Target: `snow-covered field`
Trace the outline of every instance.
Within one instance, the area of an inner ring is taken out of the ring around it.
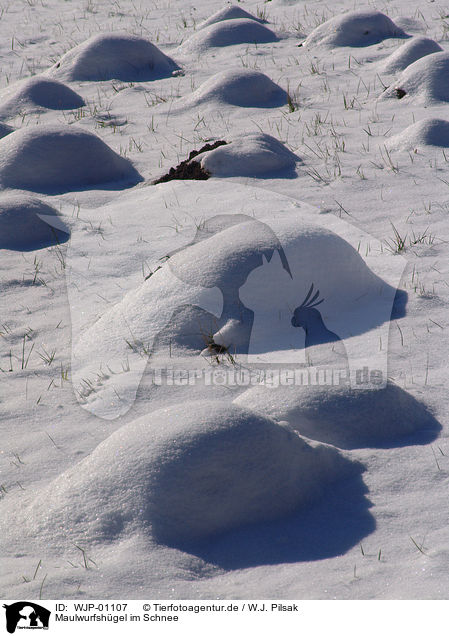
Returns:
[[[449,8],[434,0],[372,2],[279,0],[224,3],[217,0],[115,0],[5,0],[0,3],[0,383],[0,598],[146,598],[447,599],[449,579],[448,307],[449,300]],[[180,179],[156,181],[180,164]]]

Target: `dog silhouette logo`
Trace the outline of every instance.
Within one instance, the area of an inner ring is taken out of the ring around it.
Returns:
[[[21,601],[9,605],[4,604],[6,616],[6,626],[7,632],[11,634],[15,633],[16,629],[48,629],[51,612],[47,609],[35,603],[27,601]]]

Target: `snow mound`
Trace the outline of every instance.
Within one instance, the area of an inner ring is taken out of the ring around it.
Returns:
[[[427,431],[434,436],[439,426],[432,415],[425,406],[399,387],[390,383],[385,388],[379,389],[352,388],[345,386],[285,386],[272,389],[265,386],[254,386],[234,400],[235,403],[278,420],[286,420],[291,427],[306,437],[347,449],[364,447],[389,446],[401,439],[420,431]]]
[[[333,17],[313,30],[301,45],[308,48],[316,45],[361,47],[376,44],[388,38],[403,38],[409,36],[389,18],[381,12],[373,10],[361,10],[347,13]]]
[[[253,356],[257,361],[266,355],[271,356],[268,361],[283,362],[286,355],[291,355],[295,363],[302,362],[304,353],[304,330],[292,326],[293,311],[305,301],[312,284],[325,306],[322,316],[327,327],[343,339],[350,338],[346,345],[348,356],[353,353],[357,360],[362,344],[364,353],[375,358],[379,340],[376,328],[389,320],[395,290],[371,271],[355,248],[331,230],[315,224],[296,209],[289,213],[282,211],[282,218],[276,219],[275,231],[267,224],[243,214],[221,214],[205,220],[191,243],[171,254],[162,267],[139,287],[125,295],[122,300],[103,314],[91,327],[75,325],[82,318],[73,313],[72,379],[83,406],[100,417],[112,419],[126,412],[132,405],[156,338],[163,330],[165,339],[171,340],[171,354],[176,355],[179,334],[188,334],[192,320],[191,313],[176,313],[184,306],[200,308],[209,313],[213,332],[204,327],[204,335],[218,334],[231,320],[233,341],[226,344],[233,354]],[[120,399],[115,390],[116,383],[121,383]],[[75,286],[82,286],[82,277],[73,281]],[[337,346],[333,341],[328,348],[333,352]],[[366,333],[373,334],[368,345]],[[169,333],[174,319],[174,331]],[[86,392],[86,381],[90,387]]]
[[[62,243],[68,240],[70,232],[59,216],[56,210],[38,199],[29,196],[9,195],[0,198],[0,249],[5,249],[27,251]]]
[[[27,113],[42,109],[65,110],[80,108],[85,105],[84,100],[74,91],[60,82],[49,78],[36,76],[9,87],[1,92],[0,98],[2,102],[0,106],[0,116],[5,117],[12,117],[18,114]]]
[[[426,118],[409,126],[400,133],[388,139],[386,144],[388,148],[398,150],[404,150],[415,149],[420,146],[426,146],[449,147],[449,121],[435,118]]]
[[[345,459],[335,449],[323,446],[312,447],[289,428],[239,406],[210,400],[188,402],[156,411],[120,428],[98,446],[89,456],[54,480],[52,484],[40,494],[25,513],[31,532],[52,541],[57,533],[70,535],[71,542],[82,536],[83,544],[101,542],[134,532],[147,534],[159,543],[177,545],[213,536],[241,526],[282,517],[319,498],[326,485],[355,471],[360,472],[360,466]]]
[[[437,52],[426,56],[414,62],[403,71],[395,82],[381,94],[381,98],[392,98],[401,99],[408,96],[412,97],[418,103],[426,105],[441,101],[445,102],[449,102],[449,84],[447,80],[449,72],[449,52]]]
[[[173,60],[165,55],[161,50],[146,39],[131,35],[120,33],[103,33],[92,37],[69,51],[54,65],[47,71],[48,75],[70,81],[96,81],[116,79],[126,82],[137,81],[148,81],[171,76],[172,72],[179,68]]]
[[[400,47],[385,60],[381,64],[382,71],[386,73],[394,73],[402,71],[416,61],[430,54],[443,51],[442,47],[434,40],[426,37],[413,37]]]
[[[14,130],[15,129],[10,126],[1,122],[0,123],[0,139],[8,135],[14,131]]]
[[[248,69],[222,71],[207,80],[190,96],[189,100],[197,104],[213,100],[222,103],[242,107],[276,107],[285,105],[287,101],[287,93],[263,73]]]
[[[210,48],[219,47],[223,47],[240,44],[256,44],[269,43],[278,41],[277,35],[271,30],[265,26],[251,19],[234,19],[217,22],[202,29],[193,35],[179,47],[179,52],[203,52]]]
[[[220,10],[215,13],[206,20],[200,24],[197,28],[200,29],[222,21],[230,20],[235,19],[248,19],[253,20],[257,22],[262,23],[267,22],[258,18],[236,5],[231,5]]]
[[[42,192],[48,191],[61,192],[124,180],[134,183],[141,179],[129,160],[121,157],[112,150],[98,136],[73,126],[48,126],[40,125],[15,131],[0,141],[0,183],[3,188],[13,188],[31,190]]]
[[[203,169],[210,172],[212,176],[223,177],[240,176],[251,177],[270,176],[283,170],[293,170],[299,159],[296,155],[285,147],[280,141],[269,135],[261,133],[250,133],[236,136],[225,146],[221,146],[211,151],[204,153],[201,163]]]

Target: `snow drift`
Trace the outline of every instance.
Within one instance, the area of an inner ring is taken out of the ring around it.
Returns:
[[[25,251],[38,249],[65,242],[69,239],[70,232],[54,208],[33,197],[21,195],[8,195],[0,198],[0,249],[20,250]]]
[[[436,41],[426,37],[413,37],[401,46],[381,63],[381,70],[386,73],[395,73],[403,70],[419,59],[436,52],[444,51]]]
[[[182,53],[201,53],[215,47],[223,47],[241,44],[258,44],[275,42],[279,39],[275,33],[267,27],[251,19],[233,19],[214,23],[202,29],[193,35],[182,44],[178,50]]]
[[[393,136],[387,140],[386,144],[389,149],[400,150],[407,150],[419,148],[421,146],[433,146],[446,148],[449,147],[449,121],[436,118],[427,118],[410,125],[398,134]]]
[[[269,135],[261,133],[250,133],[235,136],[228,145],[217,148],[204,154],[200,165],[213,176],[221,177],[240,176],[256,177],[272,175],[281,171],[294,169],[299,159],[296,155],[285,147],[280,141]]]
[[[414,62],[403,71],[395,82],[381,94],[381,98],[393,98],[400,99],[409,97],[414,99],[418,103],[425,105],[430,105],[437,102],[449,102],[449,84],[447,80],[449,72],[449,53],[444,51],[430,54]]]
[[[264,74],[258,71],[247,69],[240,69],[236,70],[229,70],[218,73],[207,80],[195,91],[187,99],[195,104],[199,104],[211,101],[242,107],[262,108],[284,106],[287,102],[287,93],[279,86]]]
[[[204,28],[216,23],[228,20],[235,19],[248,19],[253,20],[257,22],[262,23],[267,21],[260,19],[248,12],[243,9],[237,5],[231,5],[219,10],[199,25],[197,28],[200,29]]]
[[[0,96],[2,102],[0,106],[0,116],[6,118],[10,118],[20,114],[35,112],[43,109],[62,110],[67,110],[80,108],[86,104],[81,96],[71,89],[58,81],[44,77],[38,76],[20,82],[3,90]]]
[[[42,125],[18,130],[0,140],[0,187],[31,190],[41,192],[49,191],[61,192],[115,182],[135,183],[142,179],[130,162],[117,154],[95,135],[73,126],[47,126]]]
[[[432,415],[425,406],[395,384],[388,384],[385,388],[377,390],[342,386],[285,386],[272,389],[265,386],[257,386],[250,389],[234,400],[235,403],[278,420],[286,420],[293,428],[306,437],[347,449],[363,447],[389,446],[393,445],[405,437],[420,431],[427,435],[426,442],[435,438],[440,427]]]
[[[104,441],[85,459],[55,479],[51,485],[43,490],[25,513],[28,529],[51,544],[55,539],[73,542],[82,537],[83,545],[112,540],[133,532],[143,533],[160,543],[177,545],[210,537],[244,525],[282,517],[319,498],[327,484],[360,470],[360,466],[345,459],[333,448],[321,446],[312,447],[290,429],[247,409],[227,403],[210,401],[196,401],[161,409],[123,426]]]
[[[171,76],[172,72],[179,68],[173,60],[165,55],[161,50],[146,39],[131,35],[120,33],[103,33],[92,37],[69,51],[54,65],[46,73],[51,76],[69,81],[96,81],[116,79],[126,82],[139,81],[148,81]]]
[[[379,11],[371,10],[364,10],[350,12],[336,16],[322,24],[312,31],[301,45],[308,48],[316,45],[361,47],[376,44],[388,38],[403,38],[409,36],[388,17]]]

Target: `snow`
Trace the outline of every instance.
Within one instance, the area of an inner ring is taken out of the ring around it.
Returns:
[[[232,105],[240,107],[250,107],[257,108],[278,107],[286,104],[287,100],[286,92],[261,72],[248,69],[237,69],[224,71],[213,76],[204,82],[188,99],[194,106],[207,102],[217,102],[217,106],[224,105]]]
[[[279,0],[224,3],[157,0],[148,5],[130,0],[8,3],[2,9],[0,139],[0,505],[0,595],[4,598],[150,598],[440,599],[447,598],[448,376],[448,197],[447,32],[444,9],[435,2],[392,0],[388,3]],[[211,174],[208,179],[153,182],[197,151],[220,140],[227,143],[192,158]]]
[[[115,79],[129,82],[134,81],[146,81],[168,76],[178,68],[175,62],[168,57],[156,46],[146,39],[127,34],[113,33],[102,33],[91,38],[70,50],[52,67],[47,72],[49,76],[69,81],[93,81]]]
[[[60,82],[39,76],[21,81],[3,90],[0,96],[2,103],[0,107],[0,116],[7,119],[22,114],[26,114],[44,109],[51,109],[62,110],[77,109],[86,105],[81,96]]]
[[[158,543],[180,545],[224,532],[232,528],[289,515],[309,501],[319,498],[327,484],[360,471],[332,448],[323,446],[312,447],[287,428],[241,407],[213,401],[186,402],[182,405],[165,408],[138,419],[122,427],[101,444],[85,459],[52,482],[24,513],[24,522],[29,533],[38,526],[40,539],[49,541],[57,530],[70,527],[74,540],[81,539],[89,551],[95,543],[120,539],[124,535],[144,533]],[[62,532],[63,550],[67,551],[69,544]]]
[[[449,54],[445,51],[430,54],[419,59],[408,66],[398,77],[393,84],[382,94],[382,98],[406,98],[407,101],[413,100],[424,105],[429,105],[436,102],[441,101],[445,102],[449,101],[449,91],[446,79],[449,67]]]
[[[399,443],[406,443],[404,439],[408,438],[411,443],[419,443],[421,438],[427,443],[434,440],[440,431],[440,427],[433,416],[424,405],[398,386],[389,383],[384,389],[374,390],[361,388],[314,386],[268,388],[264,386],[251,388],[236,399],[235,403],[281,421],[285,420],[303,436],[343,448],[358,448],[366,446],[393,446]]]
[[[426,118],[409,126],[399,133],[391,137],[387,142],[389,149],[400,150],[413,150],[416,152],[423,146],[428,146],[428,145],[445,148],[449,147],[449,122],[445,120],[434,118]]]
[[[252,44],[256,43],[258,44],[274,42],[278,40],[278,36],[269,28],[251,19],[239,18],[241,19],[226,20],[211,24],[205,27],[185,41],[179,48],[179,53],[184,55],[188,53],[192,54],[205,52],[216,47],[224,47],[236,45],[244,43]]]
[[[381,70],[385,73],[389,73],[393,74],[402,71],[407,67],[417,60],[422,58],[430,54],[443,51],[440,45],[433,39],[421,36],[412,38],[406,42],[390,55],[386,60],[381,63]]]
[[[407,34],[382,12],[374,10],[361,10],[359,11],[351,11],[342,15],[338,15],[325,22],[312,31],[303,43],[304,47],[309,48],[315,46],[363,47],[372,45],[380,42],[387,38],[400,38],[407,37]]]
[[[201,29],[215,23],[227,20],[236,19],[248,19],[253,20],[259,22],[263,22],[265,21],[260,19],[236,5],[232,5],[223,8],[218,11],[212,15],[207,19],[198,25],[198,29]]]
[[[11,195],[3,195],[0,199],[0,249],[29,251],[63,243],[68,240],[70,232],[54,208],[34,197],[33,196]]]
[[[237,176],[256,176],[271,175],[282,170],[287,171],[294,169],[299,158],[274,137],[261,133],[249,133],[239,135],[230,140],[229,144],[205,153],[201,161],[202,167],[214,176],[228,177]]]
[[[43,126],[32,128],[24,128],[16,131],[3,138],[0,143],[0,182],[4,188],[13,188],[31,190],[38,192],[49,191],[64,191],[118,181],[136,182],[140,178],[129,161],[121,157],[111,149],[97,136],[74,126],[69,128],[64,126]]]

